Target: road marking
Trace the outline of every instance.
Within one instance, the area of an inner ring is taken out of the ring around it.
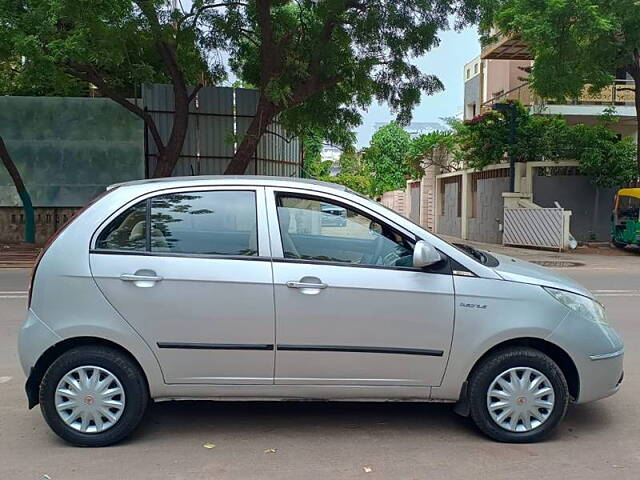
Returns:
[[[593,292],[598,293],[640,293],[640,290],[634,289],[594,289]]]
[[[601,297],[640,297],[640,293],[611,293],[607,294],[596,294],[596,296]]]
[[[640,297],[640,290],[634,289],[605,289],[601,290],[595,290],[591,291],[597,296],[600,297]]]
[[[27,295],[1,295],[0,293],[0,299],[12,299],[23,298],[27,298]]]
[[[24,295],[28,294],[28,291],[0,291],[0,295],[18,294],[24,294]]]
[[[12,380],[12,377],[10,376],[0,376],[0,384],[8,383],[8,382]]]

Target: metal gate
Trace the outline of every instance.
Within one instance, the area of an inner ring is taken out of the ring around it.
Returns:
[[[505,245],[546,248],[560,250],[564,248],[565,217],[563,208],[504,208],[504,223],[503,244]]]
[[[255,114],[258,100],[258,91],[249,89],[222,87],[202,87],[191,104],[188,129],[179,160],[173,172],[174,176],[203,175],[216,175],[224,173]],[[245,174],[297,177],[302,176],[302,146],[299,139],[291,136],[275,121],[263,136],[258,145],[254,157],[247,168]],[[157,84],[144,84],[142,90],[143,106],[154,118],[162,139],[166,142],[171,132],[174,107],[173,91],[171,85]],[[157,159],[158,149],[145,128],[145,148],[147,177],[154,170]]]

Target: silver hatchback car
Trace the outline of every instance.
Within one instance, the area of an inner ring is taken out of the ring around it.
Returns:
[[[137,427],[149,401],[185,399],[327,400],[452,402],[457,412],[470,417],[482,432],[499,441],[530,442],[542,439],[561,421],[570,402],[585,403],[608,396],[620,389],[623,373],[623,342],[607,323],[603,308],[587,289],[549,270],[519,260],[448,243],[393,212],[342,187],[326,183],[264,177],[191,177],[132,182],[111,187],[71,222],[44,251],[33,274],[27,319],[19,335],[20,360],[28,379],[25,385],[30,408],[40,403],[45,420],[60,437],[78,446],[104,446],[121,440]],[[343,212],[344,222],[323,222],[328,207]]]

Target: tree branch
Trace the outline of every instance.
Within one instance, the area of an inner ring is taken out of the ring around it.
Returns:
[[[4,165],[16,188],[17,192],[23,192],[27,190],[18,170],[9,153],[2,136],[0,136],[0,159]]]
[[[187,102],[189,105],[196,96],[199,91],[203,86],[203,84],[198,84],[194,89],[187,99]]]
[[[110,87],[105,79],[93,66],[85,64],[74,64],[68,63],[64,69],[71,75],[81,80],[91,83],[100,89],[102,93],[131,112],[140,117],[146,124],[159,150],[164,148],[161,136],[151,115],[147,112],[118,93]]]
[[[301,104],[311,97],[338,84],[341,80],[337,77],[332,77],[325,80],[321,80],[316,76],[314,76],[298,87],[291,96],[288,103],[288,107],[292,107]]]
[[[206,4],[198,8],[196,8],[193,4],[190,13],[178,20],[176,27],[178,31],[182,28],[182,26],[185,22],[191,18],[193,18],[192,25],[196,25],[202,13],[206,11],[211,9],[223,7],[240,6],[248,7],[250,5],[246,2],[234,1],[229,1],[231,2],[226,2],[210,4]]]

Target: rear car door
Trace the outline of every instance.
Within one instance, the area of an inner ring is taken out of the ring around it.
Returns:
[[[157,356],[167,383],[252,384],[273,384],[274,340],[274,305],[269,240],[266,232],[264,188],[210,188],[162,191],[137,199],[114,214],[96,234],[90,256],[92,274],[102,292],[119,313],[139,332]]]
[[[429,272],[412,267],[413,246],[416,240],[411,234],[348,200],[301,190],[284,189],[267,189],[271,238],[272,242],[277,334],[275,384],[311,384],[402,386],[439,386],[444,373],[453,333],[454,311],[453,279],[446,261]],[[344,222],[328,222],[324,218],[328,209],[343,211]]]

